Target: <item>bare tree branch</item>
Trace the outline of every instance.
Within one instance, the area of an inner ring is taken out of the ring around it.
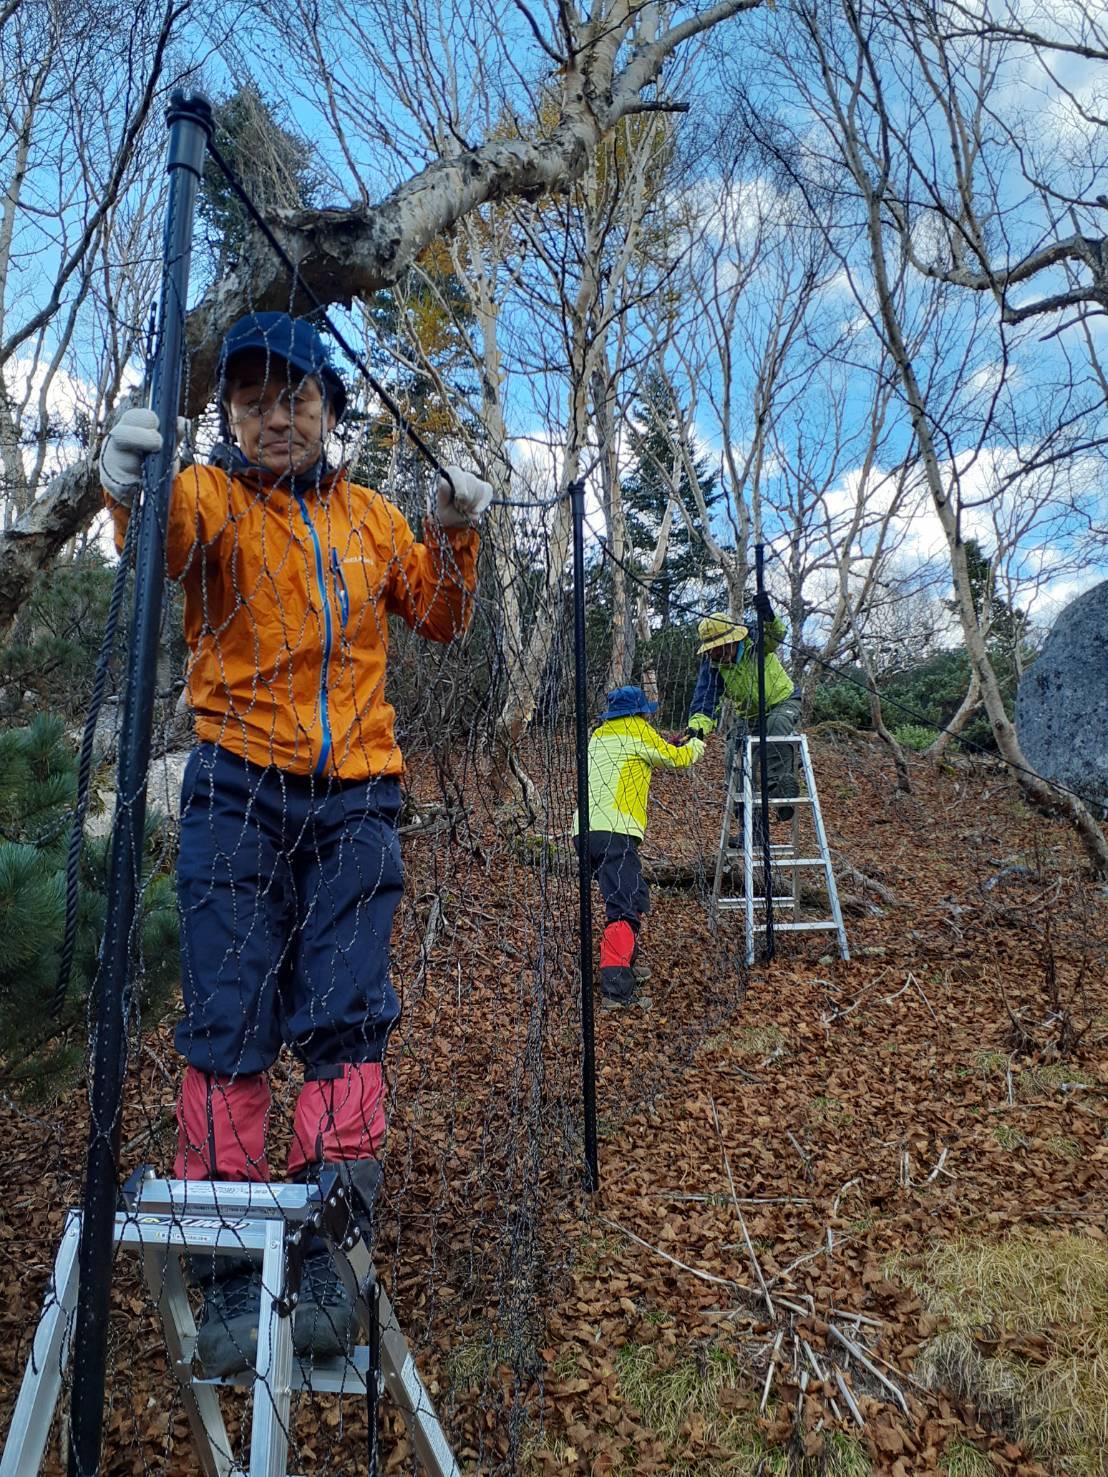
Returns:
[[[435,161],[376,205],[337,210],[275,213],[269,223],[300,276],[325,303],[348,303],[398,279],[428,245],[466,215],[484,205],[508,199],[533,200],[580,180],[595,149],[643,100],[641,93],[656,81],[664,63],[682,43],[761,3],[757,0],[723,0],[676,25],[633,53],[622,73],[616,71],[616,57],[633,23],[630,12],[621,26],[608,14],[605,34],[573,49],[573,62],[563,75],[560,118],[546,137],[495,140]],[[192,355],[188,405],[193,413],[207,403],[213,383],[218,345],[227,326],[246,311],[288,306],[291,290],[283,267],[260,241],[239,269],[214,287],[189,317],[189,339]]]

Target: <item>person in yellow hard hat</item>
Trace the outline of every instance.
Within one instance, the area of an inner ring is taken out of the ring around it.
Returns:
[[[718,713],[725,696],[729,700],[737,718],[752,731],[758,718],[758,684],[757,649],[749,627],[725,612],[703,618],[698,625],[700,667],[687,722],[687,734],[706,739],[716,728]],[[755,598],[755,613],[762,618],[765,636],[765,692],[767,737],[794,733],[801,706],[791,678],[776,653],[786,634],[784,622],[775,615],[768,595],[764,593]],[[767,775],[770,798],[788,799],[796,794],[792,745],[767,745]],[[776,812],[781,819],[791,819],[794,808],[783,804]]]

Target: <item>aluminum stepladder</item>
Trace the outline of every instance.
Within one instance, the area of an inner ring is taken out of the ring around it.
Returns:
[[[770,796],[770,807],[786,805],[794,807],[789,841],[770,845],[772,873],[789,872],[791,885],[787,893],[773,896],[774,932],[835,931],[841,958],[849,960],[849,950],[806,735],[796,733],[767,738],[766,743],[794,745],[803,784],[802,791],[793,797]],[[765,874],[760,825],[756,839],[754,814],[761,816],[761,797],[753,783],[753,768],[759,740],[747,732],[732,742],[728,759],[728,782],[710,908],[710,921],[715,928],[720,911],[743,909],[747,965],[754,964],[757,934],[765,932],[766,897],[755,889],[758,882]],[[831,914],[828,918],[800,919],[801,873],[805,868],[822,869]],[[800,843],[800,815],[803,808],[810,808],[818,855],[804,857]],[[737,861],[742,865],[743,890],[740,894],[726,895],[724,886]],[[742,850],[731,844],[733,818],[741,801]]]
[[[313,1185],[163,1180],[144,1167],[127,1181],[116,1223],[116,1247],[139,1254],[147,1284],[162,1319],[169,1362],[179,1382],[200,1471],[207,1477],[287,1477],[291,1392],[302,1388],[366,1399],[371,1431],[375,1436],[377,1398],[382,1384],[402,1413],[413,1447],[427,1477],[460,1477],[460,1471],[384,1289],[377,1282],[363,1229],[372,1210],[331,1170]],[[70,1211],[0,1463],[0,1477],[30,1477],[40,1471],[69,1356],[77,1298],[80,1212]],[[255,1368],[223,1379],[203,1379],[192,1371],[196,1329],[180,1260],[183,1252],[260,1256],[262,1289]],[[328,1244],[347,1290],[354,1298],[361,1341],[348,1358],[302,1365],[292,1349],[292,1315],[298,1296],[302,1250],[312,1226]],[[220,1385],[251,1386],[254,1392],[248,1466],[235,1461],[218,1399]]]

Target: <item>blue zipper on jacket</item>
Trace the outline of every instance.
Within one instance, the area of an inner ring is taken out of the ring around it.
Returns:
[[[329,669],[333,640],[332,612],[327,587],[322,551],[319,539],[302,494],[296,490],[295,497],[300,513],[309,531],[314,551],[317,585],[323,607],[324,621],[324,645],[320,679],[320,695],[323,742],[315,773],[322,774],[330,754],[332,743],[328,703],[328,687]]]
[[[341,566],[337,549],[331,548],[331,561],[332,577],[338,602],[341,619],[341,624],[345,627],[349,618],[350,607],[348,590]]]

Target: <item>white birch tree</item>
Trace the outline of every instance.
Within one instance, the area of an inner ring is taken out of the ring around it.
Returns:
[[[865,271],[855,279],[855,291],[894,367],[914,437],[919,466],[946,542],[965,646],[999,752],[1029,799],[1045,810],[1063,814],[1073,823],[1099,875],[1108,875],[1108,844],[1094,819],[1077,797],[1046,784],[1027,764],[1007,712],[973,596],[964,535],[966,472],[952,433],[949,392],[941,403],[936,383],[950,364],[938,364],[933,332],[925,345],[911,316],[913,252],[908,239],[914,224],[905,208],[905,116],[892,102],[891,91],[904,83],[903,65],[892,78],[884,69],[873,25],[884,12],[863,11],[847,0],[840,13],[837,6],[806,6],[798,13],[806,42],[804,59],[810,67],[804,78],[790,59],[791,74],[824,126],[826,143],[858,195],[858,252]],[[970,352],[956,350],[950,382],[963,401],[985,401],[975,445],[984,445],[993,419],[996,391],[967,374]],[[929,300],[938,314],[949,306],[944,294],[957,290],[943,281]],[[979,338],[988,332],[984,321],[978,320]]]

